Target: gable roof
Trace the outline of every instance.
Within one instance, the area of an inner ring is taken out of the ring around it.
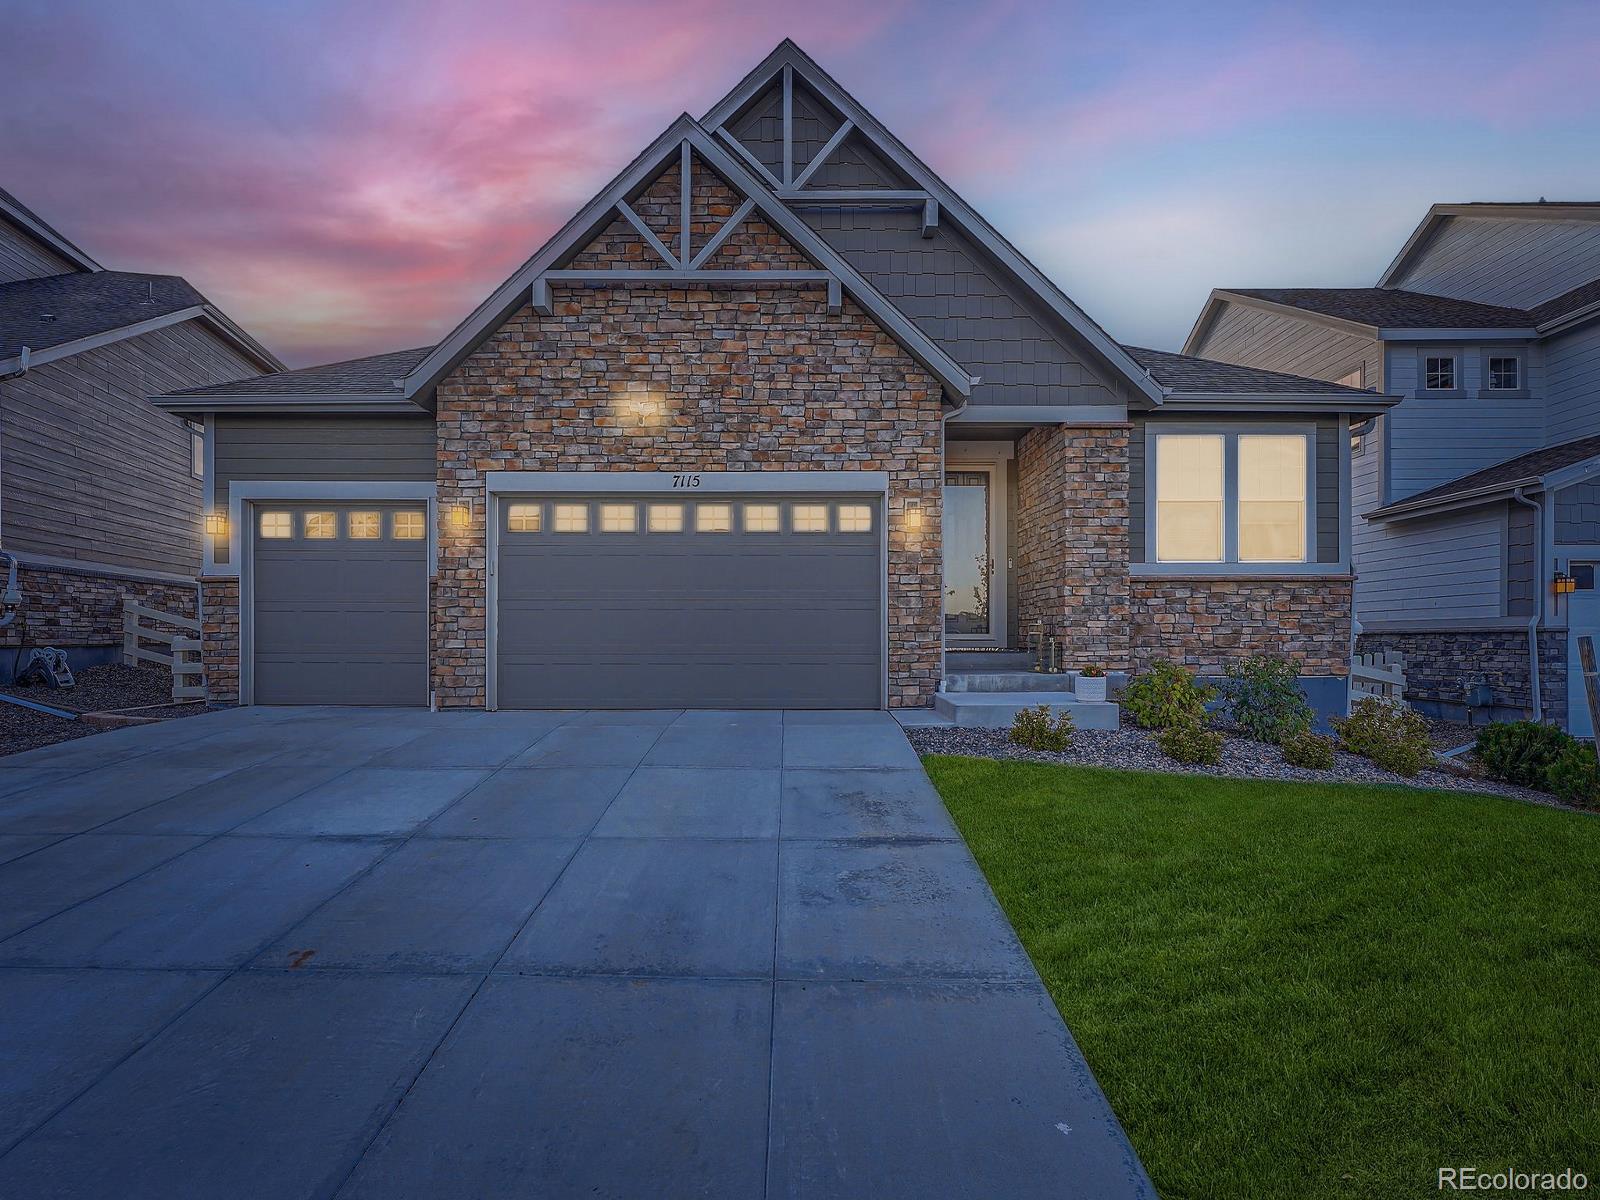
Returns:
[[[427,346],[378,354],[311,367],[268,374],[235,381],[180,390],[156,399],[159,406],[171,410],[227,407],[231,409],[248,406],[251,401],[279,401],[288,396],[338,396],[354,402],[363,399],[391,404],[400,400],[392,382],[416,366],[434,347]],[[403,408],[414,410],[416,406],[402,401]]]
[[[1400,277],[1442,224],[1450,218],[1457,216],[1498,217],[1538,220],[1600,220],[1600,201],[1548,201],[1541,199],[1536,201],[1436,203],[1432,206],[1378,280],[1378,286],[1386,287]]]
[[[211,305],[206,298],[181,277],[96,269],[0,284],[0,373],[47,361],[189,319],[202,318],[264,367],[282,367],[281,362]]]
[[[1465,474],[1453,480],[1365,514],[1376,519],[1426,515],[1472,504],[1479,504],[1506,496],[1520,488],[1539,488],[1554,473],[1600,456],[1600,436],[1591,436],[1516,456],[1500,463]]]
[[[1051,312],[1079,336],[1117,374],[1125,378],[1150,404],[1161,404],[1161,390],[1115,340],[855,99],[793,41],[787,38],[702,117],[702,124],[711,131],[721,128],[785,71],[791,72],[850,121],[889,163],[927,192],[937,205],[939,220],[950,219],[989,252]]]
[[[1125,345],[1127,351],[1165,389],[1180,394],[1225,396],[1254,394],[1265,395],[1326,396],[1371,402],[1377,393],[1326,381],[1252,367],[1236,365],[1189,355]]]
[[[956,397],[969,394],[973,378],[934,341],[918,329],[844,259],[764,187],[751,171],[714,141],[698,122],[683,113],[650,145],[397,383],[405,398],[429,404],[433,387],[527,300],[536,281],[590,241],[614,219],[617,204],[653,178],[685,144],[733,188],[751,202],[754,209],[812,261],[838,281],[840,287]],[[674,272],[660,273],[662,280],[672,280]]]
[[[5,217],[83,271],[101,271],[100,265],[87,254],[5,189],[0,188],[0,214]]]

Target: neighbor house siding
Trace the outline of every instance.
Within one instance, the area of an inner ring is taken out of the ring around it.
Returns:
[[[1126,392],[1075,343],[1075,336],[1015,282],[980,247],[944,222],[927,239],[921,236],[921,211],[869,209],[802,210],[801,216],[904,313],[973,375],[981,377],[969,400],[973,406],[1051,404],[1105,405],[1125,402]]]
[[[227,510],[232,481],[316,480],[321,481],[432,481],[435,476],[435,426],[431,417],[421,413],[417,417],[339,416],[289,418],[221,415],[214,420],[212,503],[216,509]],[[226,562],[226,545],[217,547],[217,562]]]
[[[1506,577],[1506,615],[1511,616],[1532,616],[1536,595],[1537,524],[1535,510],[1527,505],[1513,502],[1507,504]]]
[[[1507,531],[1506,507],[1502,504],[1433,519],[1389,524],[1367,521],[1357,532],[1357,614],[1364,626],[1374,622],[1495,619],[1504,615],[1504,565]]]
[[[202,482],[192,477],[191,433],[184,421],[149,404],[147,396],[257,374],[261,368],[192,320],[42,365],[0,384],[0,531],[7,549],[55,558],[191,576],[200,568]]]
[[[1362,387],[1384,390],[1381,347],[1377,339],[1320,323],[1243,304],[1225,303],[1203,334],[1194,353],[1207,359],[1338,382],[1359,367],[1363,371]]]
[[[45,277],[77,271],[78,267],[34,239],[31,235],[0,217],[0,284]]]
[[[1600,276],[1600,220],[1486,218],[1457,216],[1447,218],[1393,282],[1394,287],[1498,305],[1523,308],[1535,306]]]
[[[1600,433],[1600,321],[1584,327],[1548,340],[1543,346],[1545,369],[1544,385],[1546,400],[1547,439],[1552,445]]]
[[[1600,545],[1600,481],[1590,481],[1563,488],[1555,492],[1555,543],[1568,545]]]
[[[1523,354],[1527,377],[1526,396],[1504,397],[1481,394],[1485,345],[1466,343],[1428,344],[1392,343],[1387,346],[1386,392],[1408,397],[1388,412],[1386,420],[1389,473],[1385,503],[1391,503],[1545,445],[1543,357],[1540,346],[1517,343],[1505,347]],[[1431,353],[1456,355],[1461,394],[1437,395],[1417,394],[1421,356]]]

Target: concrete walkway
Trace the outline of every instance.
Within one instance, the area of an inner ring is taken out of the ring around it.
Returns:
[[[431,713],[403,710],[246,709],[111,733],[0,760],[0,1196],[89,1198],[506,1197],[1128,1197],[1154,1194],[1095,1082],[896,723],[885,713]]]

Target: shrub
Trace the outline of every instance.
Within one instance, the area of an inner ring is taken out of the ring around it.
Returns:
[[[1216,696],[1216,689],[1197,682],[1192,675],[1177,664],[1162,660],[1155,663],[1128,683],[1120,697],[1124,709],[1137,724],[1148,729],[1162,730],[1184,725],[1203,727],[1206,723],[1206,705]]]
[[[1315,719],[1314,711],[1298,685],[1299,661],[1272,655],[1257,655],[1228,667],[1223,688],[1230,719],[1244,735],[1259,741],[1280,745],[1292,735],[1310,731]]]
[[[1333,721],[1341,744],[1349,752],[1366,758],[1383,768],[1405,777],[1413,776],[1434,761],[1427,725],[1419,715],[1400,702],[1368,696],[1353,705],[1350,717]]]
[[[1547,775],[1550,768],[1575,741],[1556,726],[1527,721],[1494,723],[1482,730],[1477,739],[1474,752],[1487,774],[1493,778],[1514,784],[1544,790],[1548,789]]]
[[[1064,753],[1070,746],[1074,731],[1074,725],[1070,712],[1062,711],[1052,724],[1050,705],[1042,703],[1036,707],[1018,711],[1008,735],[1008,741],[1029,749]]]
[[[1158,733],[1156,740],[1162,751],[1177,762],[1192,765],[1215,765],[1220,762],[1223,738],[1220,732],[1207,728],[1197,722],[1175,724]]]
[[[1600,807],[1600,763],[1594,746],[1569,738],[1567,744],[1547,770],[1548,789],[1565,803],[1583,807]]]
[[[1335,764],[1335,742],[1333,738],[1316,734],[1308,730],[1301,730],[1291,734],[1281,742],[1285,761],[1291,765],[1314,770],[1331,770]]]

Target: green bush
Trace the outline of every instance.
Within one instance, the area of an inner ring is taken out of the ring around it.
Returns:
[[[1197,723],[1181,723],[1167,728],[1158,733],[1156,740],[1161,750],[1177,762],[1190,765],[1215,765],[1220,762],[1223,739],[1222,734]]]
[[[1173,662],[1162,660],[1154,663],[1127,684],[1119,697],[1125,711],[1139,725],[1147,729],[1163,730],[1182,725],[1204,726],[1206,722],[1206,706],[1216,695],[1216,689],[1198,683],[1188,671]]]
[[[1548,789],[1565,803],[1583,807],[1600,807],[1600,763],[1594,746],[1569,738],[1567,744],[1547,770]]]
[[[1333,722],[1343,748],[1401,776],[1411,777],[1434,761],[1427,725],[1420,716],[1402,703],[1369,696],[1357,702],[1352,708],[1350,716]]]
[[[1070,746],[1074,732],[1074,724],[1070,712],[1062,711],[1052,724],[1050,705],[1042,703],[1036,707],[1018,711],[1008,735],[1008,741],[1029,749],[1064,753]]]
[[[1223,690],[1230,719],[1245,736],[1267,743],[1280,744],[1293,735],[1310,731],[1316,714],[1298,684],[1300,662],[1275,655],[1257,655],[1228,667]]]
[[[1285,737],[1281,743],[1285,761],[1294,766],[1316,770],[1331,770],[1335,764],[1335,742],[1333,738],[1316,734],[1308,730],[1300,730]]]
[[[1474,752],[1488,776],[1517,785],[1545,790],[1549,789],[1547,777],[1549,769],[1576,740],[1556,726],[1527,721],[1509,723],[1494,723],[1482,730],[1477,739]]]

